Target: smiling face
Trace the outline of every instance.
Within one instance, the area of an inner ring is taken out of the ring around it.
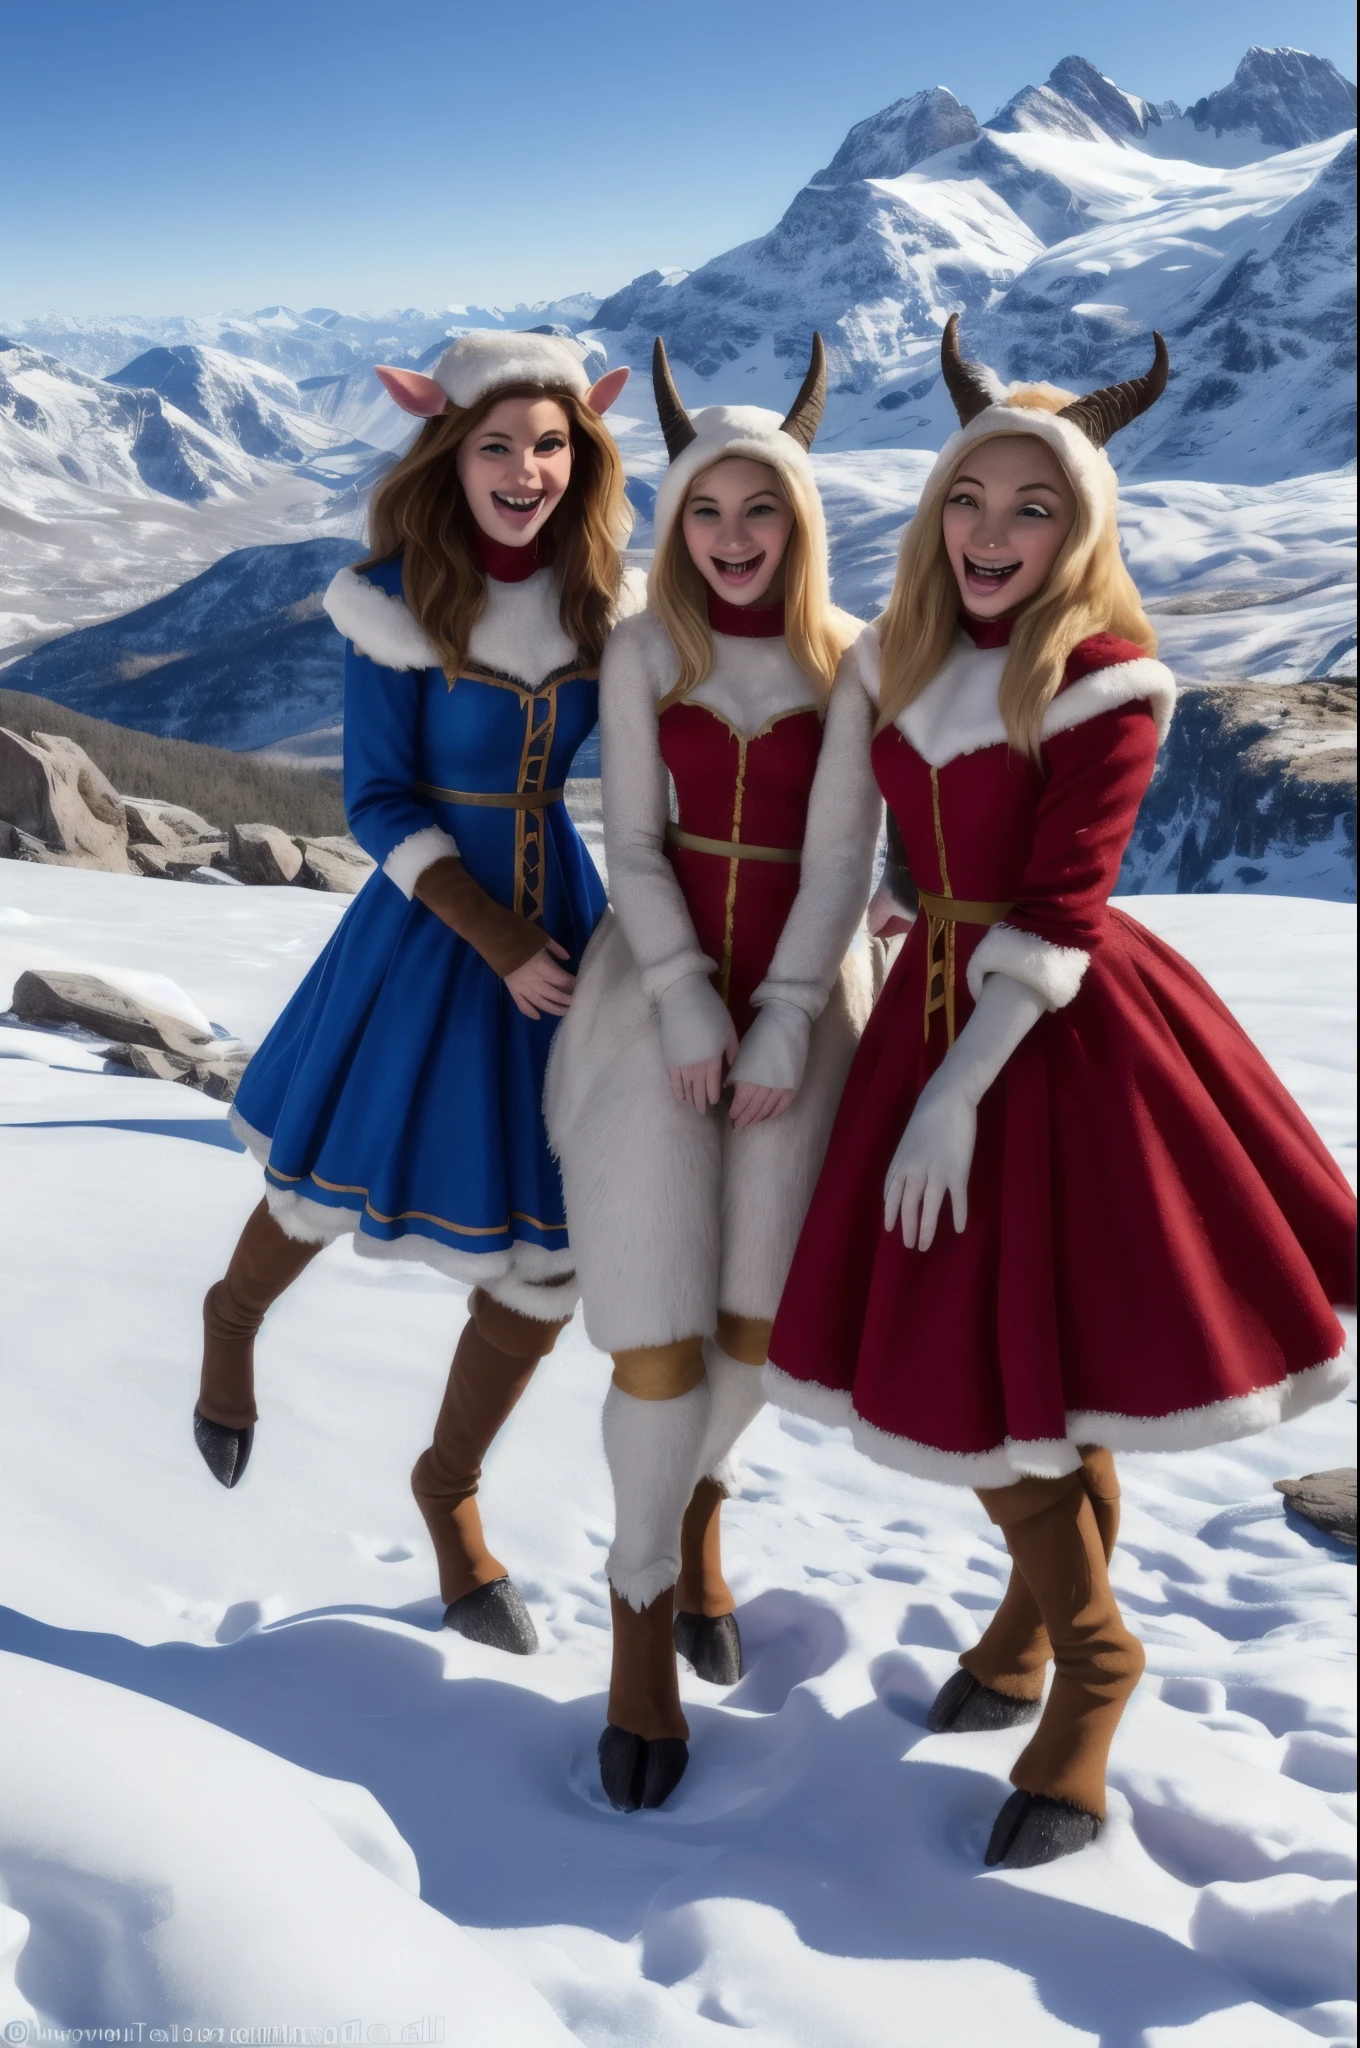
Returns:
[[[567,411],[555,399],[522,397],[503,399],[459,445],[456,457],[457,472],[477,526],[491,539],[515,547],[528,545],[541,531],[567,489],[571,476],[573,455]]]
[[[727,601],[744,607],[774,600],[782,591],[782,567],[794,520],[794,510],[780,488],[774,467],[749,459],[732,457],[719,462],[695,479],[682,512],[682,532],[690,555],[706,582]]]
[[[966,610],[986,620],[1013,611],[1041,590],[1074,523],[1077,509],[1074,492],[1053,450],[1036,435],[1001,434],[964,451],[947,497],[942,518],[944,544]]]

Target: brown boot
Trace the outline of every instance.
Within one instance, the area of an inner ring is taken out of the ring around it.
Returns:
[[[610,1587],[613,1651],[607,1727],[598,1745],[602,1783],[612,1805],[624,1811],[661,1805],[679,1781],[687,1762],[688,1725],[681,1707],[673,1637],[675,1589],[670,1587],[639,1612]]]
[[[203,1304],[204,1344],[199,1397],[195,1412],[195,1438],[209,1468],[222,1484],[232,1488],[239,1480],[249,1459],[257,1413],[254,1395],[253,1342],[268,1309],[322,1249],[320,1242],[295,1240],[282,1230],[263,1199],[246,1222],[223,1279],[210,1288]]]
[[[1010,1774],[1018,1791],[1002,1810],[987,1853],[987,1862],[1022,1868],[1067,1853],[1093,1839],[1105,1815],[1105,1775],[1110,1745],[1126,1702],[1145,1668],[1142,1647],[1124,1625],[1109,1584],[1101,1533],[1090,1493],[1078,1474],[1061,1481],[1023,1481],[1013,1487],[979,1493],[987,1512],[1002,1528],[1013,1559],[1033,1593],[1053,1647],[1055,1678],[1039,1727]]]
[[[427,1525],[436,1554],[441,1596],[446,1604],[445,1624],[477,1640],[523,1654],[537,1647],[536,1631],[505,1566],[490,1552],[483,1533],[477,1498],[483,1460],[489,1447],[520,1398],[541,1358],[550,1352],[565,1321],[542,1322],[499,1303],[479,1288],[470,1296],[468,1320],[455,1351],[431,1446],[418,1459],[411,1476],[412,1491]]]
[[[734,1685],[742,1675],[741,1640],[734,1612],[735,1601],[721,1569],[721,1508],[726,1494],[718,1482],[706,1476],[698,1482],[684,1516],[681,1531],[681,1571],[676,1587],[675,1645],[701,1678],[720,1685]]]
[[[933,1732],[965,1732],[1019,1725],[1037,1718],[1052,1648],[1033,1594],[1013,1561],[1009,1581],[1001,1603],[978,1644],[960,1656],[961,1671],[948,1680],[932,1707],[927,1722]],[[1082,1447],[1081,1479],[1090,1498],[1107,1564],[1114,1549],[1119,1526],[1120,1490],[1111,1452],[1101,1447]]]

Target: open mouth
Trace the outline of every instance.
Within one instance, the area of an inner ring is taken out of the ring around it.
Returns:
[[[544,492],[512,496],[493,491],[491,495],[500,517],[512,526],[525,526],[532,520],[542,505],[545,496]]]
[[[710,558],[722,581],[732,587],[739,588],[749,584],[757,574],[766,559],[764,550],[739,562],[725,561],[715,557]]]
[[[964,561],[967,583],[970,591],[980,594],[989,594],[1005,586],[1023,565],[1017,561],[1008,563],[983,565],[975,562],[965,554]]]

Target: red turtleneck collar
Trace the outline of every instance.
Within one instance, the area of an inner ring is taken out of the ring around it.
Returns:
[[[739,606],[726,601],[710,585],[706,589],[708,623],[714,632],[728,636],[746,638],[765,638],[782,637],[785,629],[785,607],[782,599],[773,604],[761,606]]]
[[[958,623],[977,648],[986,650],[1007,646],[1010,640],[1014,619],[1013,615],[1004,615],[995,619],[986,620],[975,617],[965,610],[961,610]]]
[[[536,572],[540,565],[539,559],[538,536],[524,546],[513,546],[496,540],[475,526],[473,534],[473,552],[478,565],[489,578],[504,583],[516,583],[526,580]]]

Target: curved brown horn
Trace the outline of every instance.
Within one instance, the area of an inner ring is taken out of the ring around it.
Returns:
[[[656,406],[670,461],[674,461],[696,437],[696,431],[681,401],[672,376],[662,339],[658,336],[653,344],[652,375]]]
[[[958,342],[959,316],[953,313],[946,322],[941,339],[941,363],[943,377],[963,427],[996,400],[996,395],[985,371],[978,365],[962,357]]]
[[[807,450],[809,450],[825,409],[827,378],[825,348],[819,332],[813,332],[809,367],[792,407],[781,424],[780,430],[788,434]]]
[[[1062,408],[1057,417],[1071,420],[1096,447],[1103,447],[1111,436],[1144,412],[1160,397],[1166,386],[1169,370],[1168,351],[1162,335],[1154,330],[1155,353],[1152,368],[1141,377],[1095,391]]]

